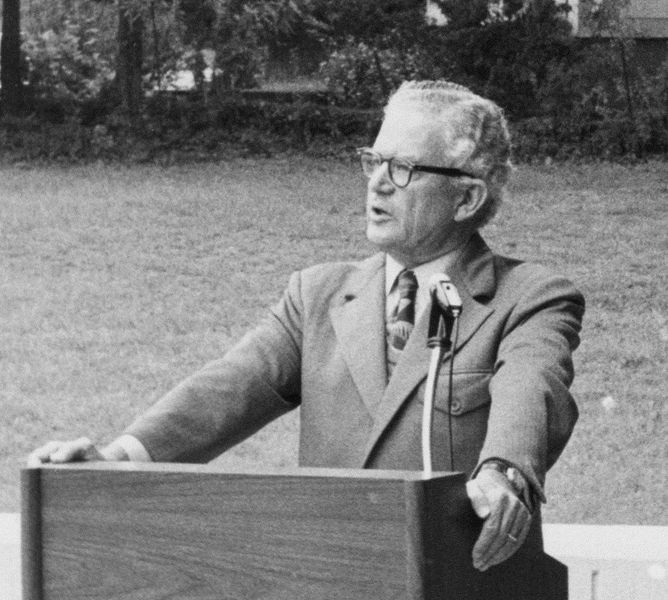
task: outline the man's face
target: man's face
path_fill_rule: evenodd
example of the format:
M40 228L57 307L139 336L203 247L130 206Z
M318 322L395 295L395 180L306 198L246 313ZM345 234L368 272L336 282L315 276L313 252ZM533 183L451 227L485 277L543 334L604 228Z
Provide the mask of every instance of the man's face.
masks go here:
M441 175L414 171L411 180L406 188L395 187L389 177L386 161L369 179L367 188L366 227L367 238L380 249L387 252L407 266L414 266L433 259L457 247L461 242L454 217L456 200L464 193L455 187L451 179ZM372 148L385 158L395 157L407 159L416 164L435 166L450 166L445 163L445 138L436 126L416 112L399 113L394 112L387 116Z

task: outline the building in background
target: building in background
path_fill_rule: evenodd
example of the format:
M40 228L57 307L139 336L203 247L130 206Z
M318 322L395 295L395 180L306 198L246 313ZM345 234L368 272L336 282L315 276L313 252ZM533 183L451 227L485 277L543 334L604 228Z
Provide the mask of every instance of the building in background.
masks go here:
M568 17L576 37L590 39L620 37L633 38L636 42L638 61L653 69L658 68L660 64L668 59L668 0L556 0L557 3L569 5L570 9ZM605 3L610 3L619 8L623 16L617 28L613 31L603 29L595 30L589 25L595 21L597 11L600 11ZM447 21L433 0L426 0L426 18L435 24L444 25ZM489 5L503 4L503 0L499 0ZM525 0L528 5L533 0Z
M619 38L634 39L636 48L636 61L651 70L657 70L668 58L668 0L560 0L570 6L569 19L573 26L573 32L577 37L585 39L601 39ZM595 14L605 2L611 2L620 7L621 20L616 27L607 30L603 27L597 30L595 26Z
M623 9L621 11L624 16L624 24L629 32L642 39L668 39L668 0L611 0ZM586 23L587 17L586 11L595 12L605 2L610 0L561 0L562 3L568 4L571 8L569 19L573 25L575 34L583 38L592 35Z

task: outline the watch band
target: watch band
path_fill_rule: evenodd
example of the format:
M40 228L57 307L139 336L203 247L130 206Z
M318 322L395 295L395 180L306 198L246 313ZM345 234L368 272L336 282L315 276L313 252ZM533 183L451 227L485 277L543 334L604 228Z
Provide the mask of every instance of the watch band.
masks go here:
M510 484L514 492L530 512L533 512L536 505L535 495L531 486L520 470L510 464L498 459L491 459L486 461L480 466L480 470L488 469L492 469L497 471L504 475Z

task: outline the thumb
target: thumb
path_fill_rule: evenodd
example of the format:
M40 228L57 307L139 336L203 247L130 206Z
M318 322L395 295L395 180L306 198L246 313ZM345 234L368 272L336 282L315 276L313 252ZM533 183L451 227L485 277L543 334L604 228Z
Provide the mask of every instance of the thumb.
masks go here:
M467 482L466 487L467 494L474 510L478 517L485 520L489 515L491 511L491 506L487 497L476 480L475 479Z

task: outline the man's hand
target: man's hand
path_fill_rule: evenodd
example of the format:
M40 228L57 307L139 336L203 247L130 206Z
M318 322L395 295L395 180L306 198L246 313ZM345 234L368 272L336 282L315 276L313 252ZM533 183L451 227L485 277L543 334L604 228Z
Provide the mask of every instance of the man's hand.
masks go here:
M69 441L51 441L34 451L29 455L27 463L28 467L38 467L45 463L64 463L78 461L91 461L112 460L112 457L105 457L93 444L88 438L83 437L78 439Z
M531 513L520 499L507 478L501 473L492 469L481 469L475 478L467 483L467 493L477 515L485 520L481 533L473 549L473 564L476 569L483 571L507 559L518 550L528 534L532 518Z

